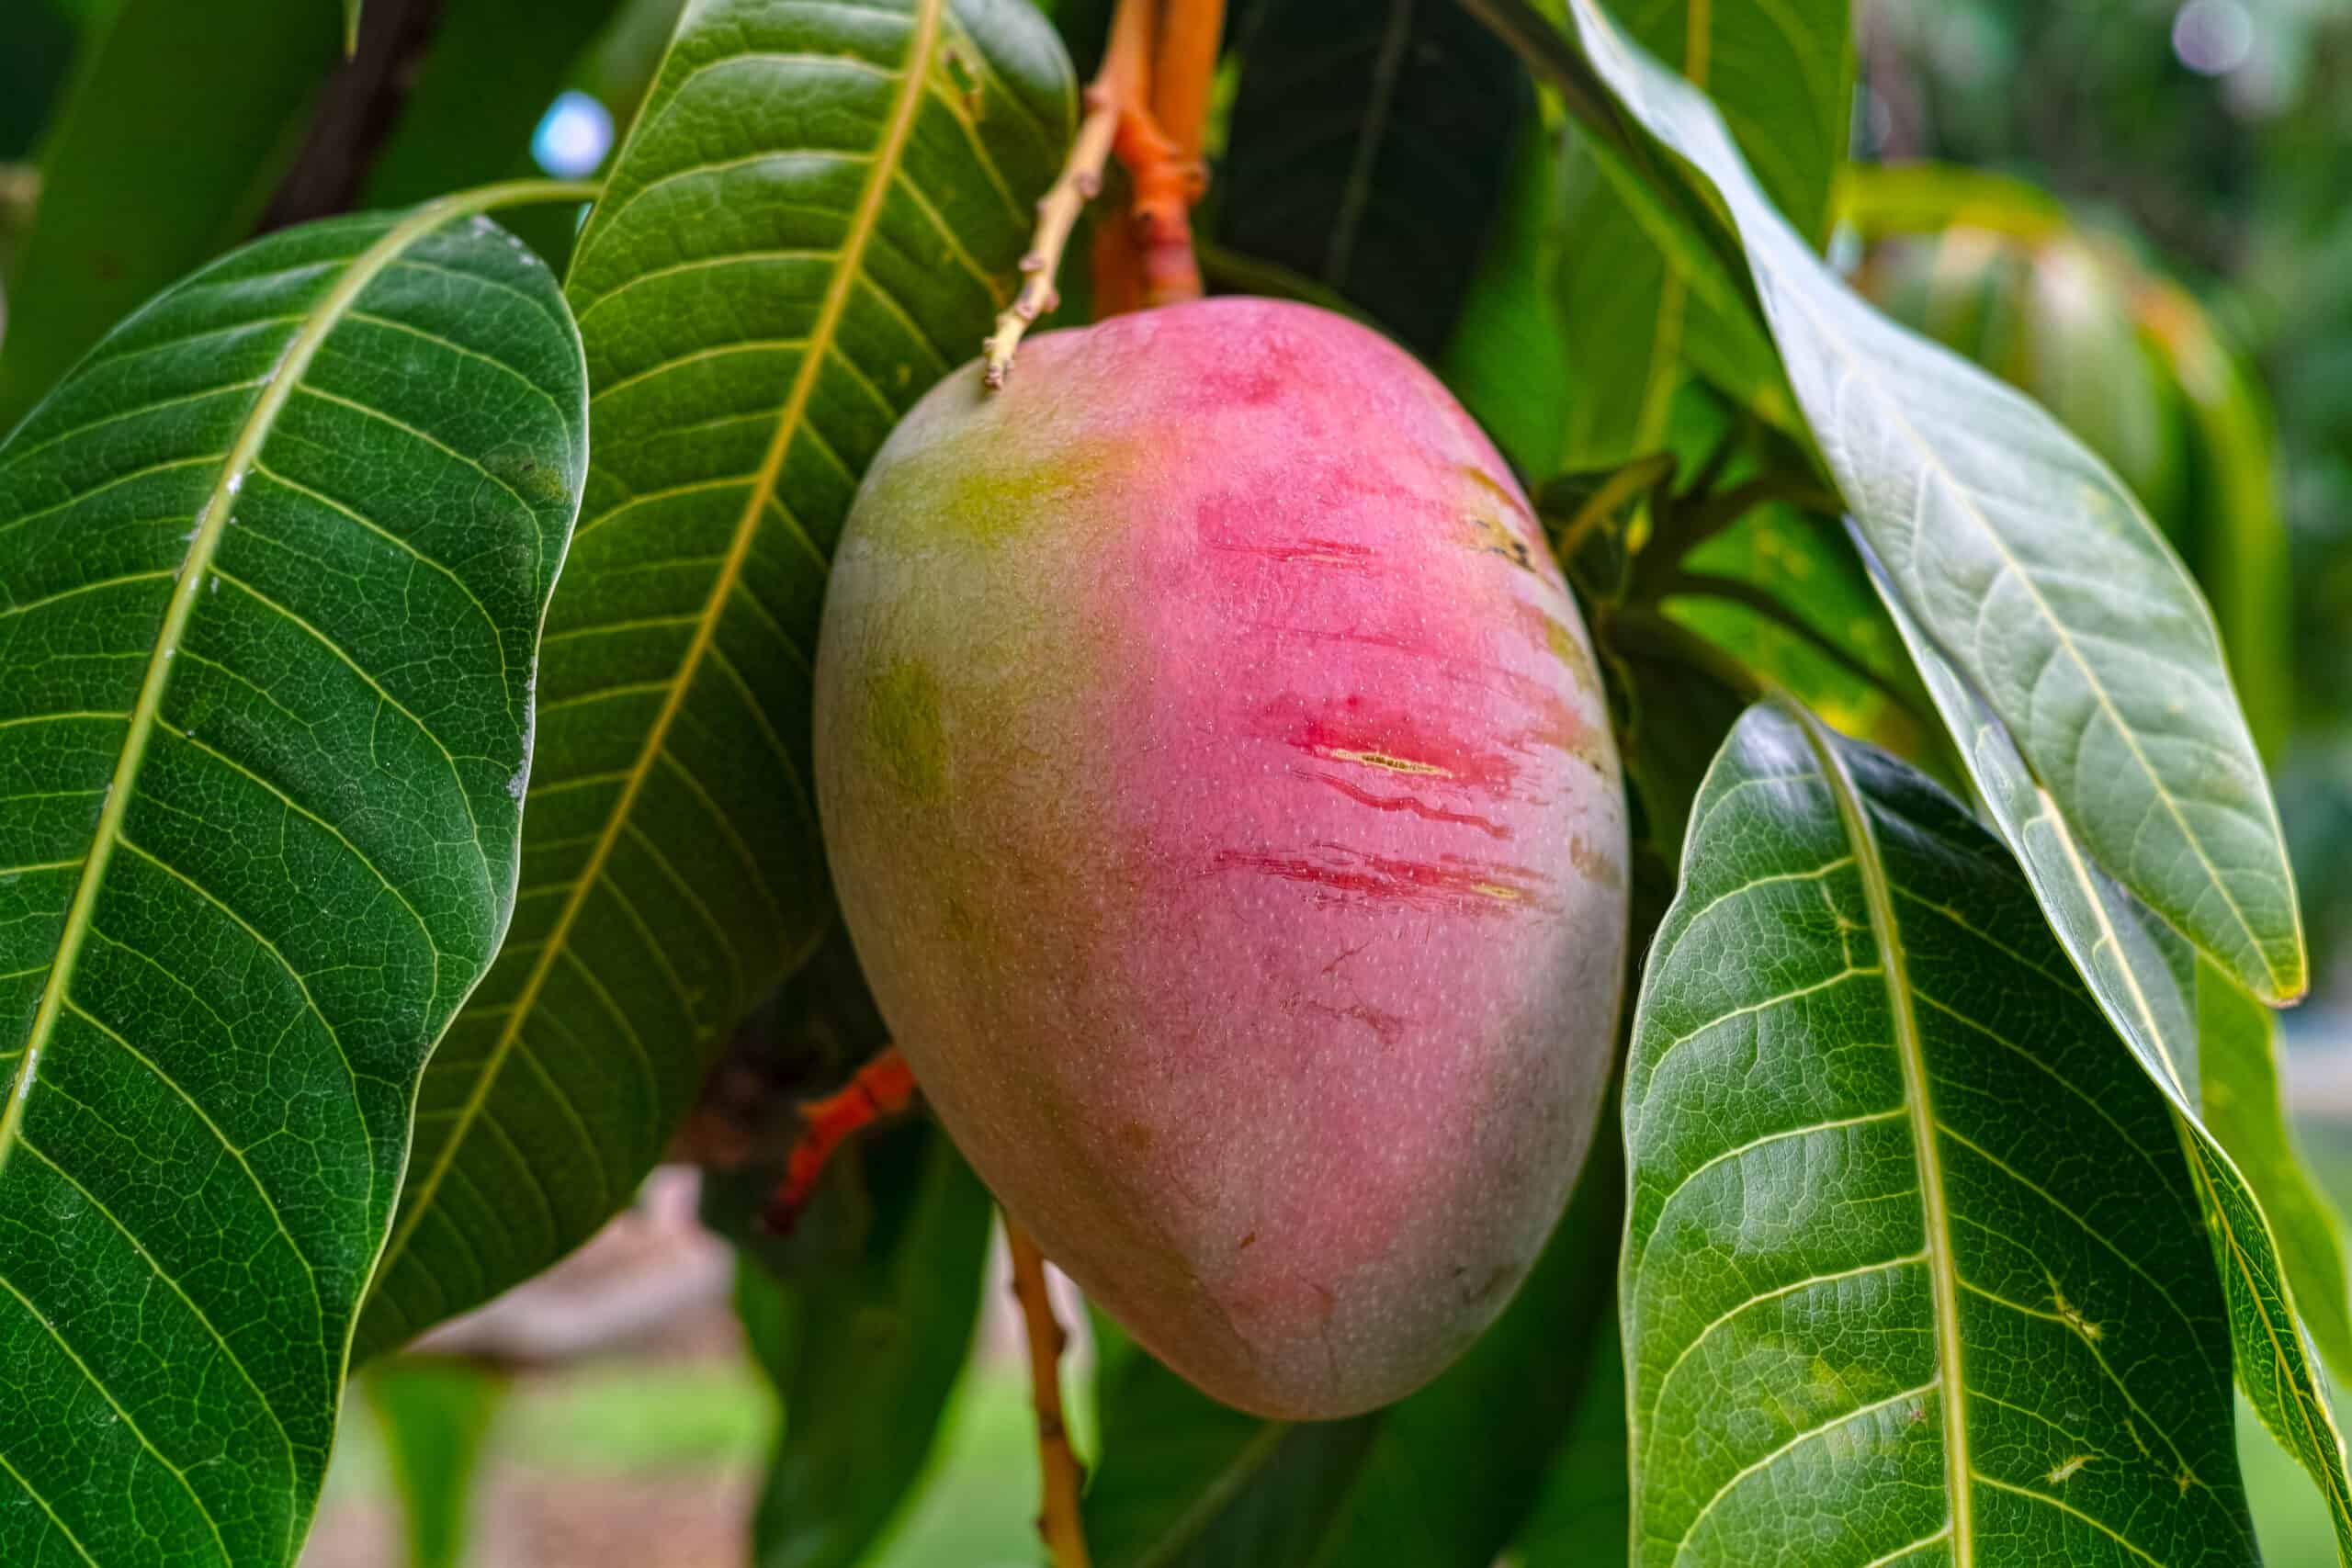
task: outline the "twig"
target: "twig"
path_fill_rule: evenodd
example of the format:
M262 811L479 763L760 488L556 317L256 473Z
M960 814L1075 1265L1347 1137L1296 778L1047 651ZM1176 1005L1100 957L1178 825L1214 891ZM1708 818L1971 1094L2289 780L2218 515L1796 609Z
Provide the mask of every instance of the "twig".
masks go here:
M1034 1240L1007 1215L1004 1224L1012 1263L1012 1288L1024 1317L1033 1380L1033 1393L1042 1472L1042 1504L1037 1524L1053 1568L1089 1568L1090 1560L1079 1506L1083 1473L1069 1442L1060 1392L1058 1364L1067 1337L1057 1319L1046 1289L1044 1258Z
M991 389L1001 389L1010 374L1018 346L1028 327L1059 302L1056 281L1069 237L1084 207L1101 192L1104 169L1117 132L1121 111L1114 96L1100 84L1087 90L1088 109L1064 169L1038 207L1038 223L1034 245L1020 264L1025 277L1012 305L1001 314L985 347L985 384Z

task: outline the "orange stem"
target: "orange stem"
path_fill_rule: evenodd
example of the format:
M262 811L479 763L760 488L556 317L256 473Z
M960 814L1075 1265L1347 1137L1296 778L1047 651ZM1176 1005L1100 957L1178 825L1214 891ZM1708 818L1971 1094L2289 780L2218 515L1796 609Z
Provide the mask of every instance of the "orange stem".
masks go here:
M770 1229L787 1234L812 1195L828 1162L846 1139L876 1121L907 1111L918 1088L909 1066L895 1047L884 1049L864 1066L839 1092L801 1105L804 1129L789 1154L786 1177L772 1198L766 1217Z
M1090 1559L1080 1506L1083 1472L1071 1446L1064 1416L1057 1368L1068 1337L1055 1315L1046 1287L1044 1258L1035 1242L1007 1215L1003 1219L1012 1264L1012 1290L1023 1310L1033 1380L1033 1399L1042 1468L1042 1504L1037 1524L1053 1568L1089 1568Z
M1163 0L1152 79L1151 111L1182 164L1204 169L1205 129L1223 30L1226 0Z

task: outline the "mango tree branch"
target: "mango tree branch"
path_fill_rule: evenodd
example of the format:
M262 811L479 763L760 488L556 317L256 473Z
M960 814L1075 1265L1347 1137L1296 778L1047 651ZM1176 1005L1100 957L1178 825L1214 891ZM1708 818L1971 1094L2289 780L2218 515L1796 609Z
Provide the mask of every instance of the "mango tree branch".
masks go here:
M1044 1258L1035 1243L1008 1214L1003 1218L1012 1267L1012 1289L1023 1311L1026 1331L1042 1473L1042 1503L1037 1523L1052 1568L1089 1568L1090 1560L1079 1506L1083 1473L1069 1442L1059 1386L1059 1360L1067 1337L1055 1315L1046 1287Z

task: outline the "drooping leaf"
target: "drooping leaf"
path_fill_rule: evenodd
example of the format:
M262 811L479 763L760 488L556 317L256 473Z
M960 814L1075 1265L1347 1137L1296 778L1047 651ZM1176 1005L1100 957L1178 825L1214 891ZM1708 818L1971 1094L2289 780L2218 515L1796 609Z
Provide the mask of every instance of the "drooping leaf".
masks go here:
M853 1568L894 1517L929 1456L942 1414L972 1341L990 1230L991 1200L943 1134L921 1122L852 1147L789 1240L768 1239L748 1255L739 1275L738 1304L753 1353L782 1400L785 1422L752 1522L753 1562L761 1568Z
M44 148L40 207L9 281L12 299L37 307L13 310L0 355L0 435L4 435L115 322L160 289L232 246L250 231L296 147L316 89L338 55L338 16L320 0L236 0L235 4L191 5L185 0L125 0L96 47ZM201 91L200 128L189 126L191 94Z
M496 1370L447 1358L424 1356L393 1359L372 1370L360 1384L381 1432L401 1513L408 1568L460 1568L465 1562L482 1446L509 1387L507 1377Z
M1638 51L1591 0L1571 0L1571 17L1583 53L1559 64L1565 73L1594 75L1654 138L1696 170L1728 211L1795 392L1837 483L1904 600L1933 638L1985 696L2086 849L2122 883L2265 1000L2292 998L2306 987L2307 962L2275 807L2230 685L2210 611L2143 512L2104 466L2036 405L1952 354L1891 324L1855 298L1770 204L1714 108L1687 83Z
M1571 162L1566 225L1573 238L1563 259L1558 283L1578 378L1569 411L1564 462L1572 468L1603 465L1663 444L1669 400L1690 366L1704 373L1745 404L1779 408L1786 396L1769 344L1746 310L1726 310L1691 285L1626 199L1621 184L1592 164L1589 154ZM1825 236L1832 184L1846 153L1854 75L1850 0L1719 0L1696 6L1678 0L1623 0L1611 7L1627 34L1710 96L1725 118L1771 199L1802 233L1816 241Z
M2269 1040L2249 1038L2256 1023L2239 1010L2260 1008L2095 864L1984 700L1928 640L1871 558L1881 593L1914 655L1993 823L2019 862L2060 942L2108 1019L2171 1103L2187 1134L2183 1143L2211 1225L2228 1303L2237 1377L2264 1424L2303 1465L2327 1502L2347 1562L2352 1562L2352 1481L2323 1374L2306 1347L2312 1339L2345 1349L2346 1287L2340 1246L2292 1156L2268 1068ZM2209 1122L2199 1094L2207 1084L2221 1084L2229 1109L2218 1122ZM2275 1228L2264 1199L2282 1201L2286 1224ZM2209 1048L2222 1054L2211 1066L2202 1060Z
M1581 1406L1609 1300L1607 1262L1618 1239L1623 1190L1622 1158L1613 1125L1603 1124L1570 1207L1522 1290L1489 1331L1434 1382L1396 1404L1348 1421L1297 1424L1264 1421L1216 1404L1112 1329L1100 1376L1103 1456L1085 1499L1090 1547L1105 1568L1490 1568L1544 1487L1550 1461Z
M360 1341L379 1350L533 1272L591 1234L652 1166L728 1028L807 953L831 917L808 774L810 665L828 556L865 466L906 407L976 347L1012 290L1037 197L1051 181L1074 118L1074 83L1051 28L1031 9L983 0L718 0L691 8L584 231L568 284L591 364L596 468L545 644L537 768L514 935L426 1076L410 1180Z
M1248 21L1227 152L1218 169L1217 237L1233 250L1287 268L1333 289L1421 353L1436 354L1453 328L1500 198L1513 120L1532 107L1525 74L1512 52L1450 0L1376 0L1336 8L1321 0L1265 0Z
M1768 705L1742 718L1698 800L1679 894L1651 951L1625 1091L1631 1205L1620 1290L1631 1394L1635 1562L2245 1562L2256 1560L2233 1443L2229 1326L2193 1177L2163 1099L2102 1022L2006 853L1949 795L1885 754L1837 739L1809 716Z
M117 329L0 450L0 1376L13 1416L0 1427L0 1562L283 1565L295 1555L324 1470L356 1307L390 1221L424 1058L495 951L513 907L536 644L586 470L585 383L579 342L551 276L478 212L497 192L293 230L235 252L156 299Z

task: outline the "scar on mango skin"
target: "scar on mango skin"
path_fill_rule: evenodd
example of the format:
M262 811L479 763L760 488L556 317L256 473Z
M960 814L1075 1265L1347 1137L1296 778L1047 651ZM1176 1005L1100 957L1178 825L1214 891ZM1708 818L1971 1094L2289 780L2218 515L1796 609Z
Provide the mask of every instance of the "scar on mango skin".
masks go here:
M1335 749L1327 753L1333 759L1404 773L1452 778L1454 774L1446 768L1380 751L1339 750Z

